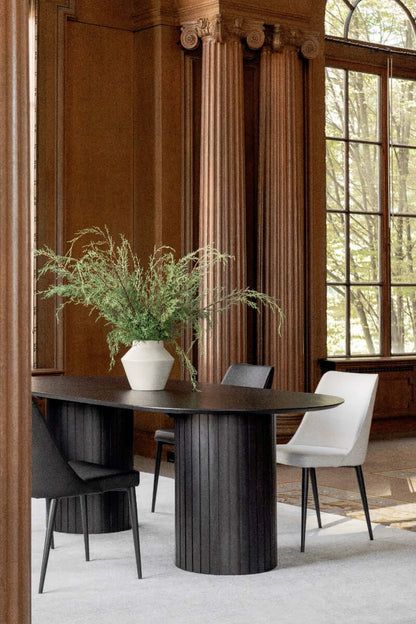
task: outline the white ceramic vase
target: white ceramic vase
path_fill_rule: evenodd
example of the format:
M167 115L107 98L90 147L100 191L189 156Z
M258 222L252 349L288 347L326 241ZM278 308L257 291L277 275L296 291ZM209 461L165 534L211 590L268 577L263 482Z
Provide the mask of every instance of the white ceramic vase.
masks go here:
M121 359L127 377L131 387L134 390L160 390L164 389L173 365L174 359L164 347L163 341L150 341L134 341L131 348L127 352Z

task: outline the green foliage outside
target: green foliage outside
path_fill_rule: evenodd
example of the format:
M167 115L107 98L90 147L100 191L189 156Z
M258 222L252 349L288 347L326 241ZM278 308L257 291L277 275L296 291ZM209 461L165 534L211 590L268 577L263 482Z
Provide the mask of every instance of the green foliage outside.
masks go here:
M226 265L233 258L209 245L176 259L174 250L166 246L155 249L145 268L125 237L121 234L119 244L114 240L107 228L92 227L81 231L70 241L69 251L64 255L56 254L52 249L45 247L35 252L37 256L43 256L45 263L38 273L39 277L51 272L57 278L48 288L38 293L46 298L55 296L64 299L57 312L68 303L80 304L91 309L98 319L103 319L109 327L107 338L110 354L110 367L114 364L120 345L130 346L133 341L155 340L173 344L177 353L189 372L194 386L197 372L190 359L192 347L214 323L218 313L237 305L246 305L257 310L265 305L278 315L279 329L282 318L281 309L274 298L249 288L237 289L227 292L224 287L203 288L207 277L216 265ZM193 336L192 344L185 351L181 344L181 337L185 328L191 328ZM74 248L81 241L81 254L75 258Z
M329 355L376 355L381 353L381 337L387 326L391 337L390 354L416 353L416 82L410 78L388 77L349 69L347 63L345 69L328 67L326 89L327 180L327 281L328 285L327 344ZM409 16L395 0L361 0L352 12L348 33L343 30L352 5L344 0L328 0L326 18L326 32L337 36L411 49L416 47L414 31ZM388 232L388 245L380 245L386 236L383 232ZM384 154L388 154L388 176L386 170ZM410 9L416 9L416 3L412 0Z

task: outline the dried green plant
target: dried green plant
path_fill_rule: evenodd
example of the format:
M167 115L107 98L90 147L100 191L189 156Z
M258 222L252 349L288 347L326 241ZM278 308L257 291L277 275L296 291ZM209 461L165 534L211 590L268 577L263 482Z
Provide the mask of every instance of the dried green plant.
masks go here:
M110 328L107 337L110 354L110 369L113 365L121 344L130 347L133 341L155 340L173 344L177 354L189 372L194 386L197 372L189 357L192 347L212 325L217 313L240 304L246 305L257 310L265 305L278 315L279 332L282 318L282 311L274 298L249 288L235 289L228 293L224 287L218 287L204 290L201 286L212 268L218 264L226 265L233 257L210 246L198 249L176 260L173 248L163 246L154 250L145 269L124 235L120 235L120 243L116 243L107 228L91 227L78 232L70 242L69 252L61 256L47 246L34 252L45 259L45 263L38 273L38 278L50 272L55 276L54 283L38 293L45 298L57 296L62 299L58 312L68 303L80 304L89 308L99 319L103 319ZM186 352L180 344L181 332L188 327L192 328L193 340ZM82 245L79 257L74 256L75 245L87 236L93 239Z

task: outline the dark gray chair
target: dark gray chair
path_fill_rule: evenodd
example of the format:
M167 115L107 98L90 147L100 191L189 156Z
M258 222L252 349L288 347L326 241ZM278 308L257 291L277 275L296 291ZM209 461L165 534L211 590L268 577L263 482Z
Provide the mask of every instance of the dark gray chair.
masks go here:
M39 593L43 592L44 583L52 540L58 500L63 498L76 497L80 498L86 560L89 561L89 544L87 510L87 495L113 491L126 491L128 495L130 518L132 528L138 578L142 578L139 535L135 489L141 479L138 471L111 468L96 464L83 461L67 461L59 449L48 426L37 405L33 401L32 406L32 498L45 498L49 509L40 578Z
M237 363L229 366L221 382L224 385L259 388L271 388L274 374L274 366L257 365L242 363ZM154 438L157 444L155 463L152 503L151 511L154 512L155 508L160 467L163 445L175 446L175 433L174 429L160 429L155 432Z

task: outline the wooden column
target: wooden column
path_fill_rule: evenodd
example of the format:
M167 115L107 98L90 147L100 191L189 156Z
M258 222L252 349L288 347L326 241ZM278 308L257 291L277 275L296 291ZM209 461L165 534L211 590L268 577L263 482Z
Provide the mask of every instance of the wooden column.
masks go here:
M243 23L237 19L223 20L220 16L212 20L202 19L183 26L181 41L184 48L191 49L198 45L200 36L203 43L202 68L201 153L200 186L199 240L201 247L212 243L221 251L233 255L235 260L213 270L202 288L211 290L225 287L227 291L246 286L246 223L243 90L243 56L241 39L244 35L253 47L260 47L264 39L261 28ZM200 382L219 382L230 363L245 361L247 356L247 325L246 310L242 307L235 307L221 315L214 328L207 333L199 356L198 369Z
M259 288L278 299L285 316L280 337L275 317L264 311L259 332L258 351L260 358L275 365L275 386L289 390L303 390L305 383L305 299L306 295L305 272L305 247L307 240L305 229L305 181L304 127L303 122L304 100L303 61L299 53L299 46L305 55L310 55L313 47L316 43L315 39L294 31L287 33L280 27L276 25L267 46L263 47L261 61L259 160L259 205L258 278Z
M0 4L0 178L1 182L0 205L0 343L1 347L0 374L0 388L2 403L0 426L0 620L3 624L26 624L30 622L30 391L30 266L29 167L28 38L28 16L29 2L25 0L9 0Z

